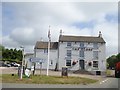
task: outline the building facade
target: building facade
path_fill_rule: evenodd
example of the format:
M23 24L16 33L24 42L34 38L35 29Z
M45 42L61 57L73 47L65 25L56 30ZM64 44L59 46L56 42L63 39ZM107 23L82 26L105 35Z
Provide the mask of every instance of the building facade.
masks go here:
M79 36L67 36L61 35L59 38L59 51L58 49L59 53L59 68L60 70L63 66L67 66L69 70L84 70L92 72L90 73L95 73L96 71L105 72L106 70L106 65L105 46L105 42L100 34L98 37Z
M35 57L38 57L44 60L43 64L42 65L42 69L46 69L47 67L48 53L48 42L46 42L38 41L35 46L34 51ZM49 65L49 69L55 69L58 58L58 42L51 42L50 45L50 54ZM39 63L37 64L36 62L36 68L39 68Z
M60 35L59 37L59 41L57 42L51 42L50 45L50 56L49 65L49 69L56 69L61 70L63 66L64 67L68 67L69 70L83 70L88 71L92 73L95 73L97 71L101 72L105 72L106 70L106 57L105 53L106 47L104 39L102 38L102 34L100 33L98 34L100 35L95 37L91 36L74 36ZM48 51L48 42L38 41L35 46L34 51L34 57L38 57L44 59L45 61L43 62L42 69L47 69ZM37 68L37 65L36 66ZM39 65L38 66L39 68Z

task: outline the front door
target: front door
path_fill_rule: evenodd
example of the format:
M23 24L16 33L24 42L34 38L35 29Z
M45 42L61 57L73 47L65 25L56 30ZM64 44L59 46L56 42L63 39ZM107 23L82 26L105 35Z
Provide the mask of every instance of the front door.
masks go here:
M83 70L84 70L84 60L79 60L80 69Z

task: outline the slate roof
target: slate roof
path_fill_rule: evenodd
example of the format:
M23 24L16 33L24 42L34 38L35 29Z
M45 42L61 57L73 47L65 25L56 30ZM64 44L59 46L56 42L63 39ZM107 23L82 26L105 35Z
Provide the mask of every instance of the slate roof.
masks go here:
M59 38L59 43L60 41L67 42L92 42L105 43L104 39L102 37L98 37L88 36L73 36L61 35Z
M35 49L47 49L48 47L48 42L37 41L35 47ZM57 49L58 47L58 42L50 42L50 49Z

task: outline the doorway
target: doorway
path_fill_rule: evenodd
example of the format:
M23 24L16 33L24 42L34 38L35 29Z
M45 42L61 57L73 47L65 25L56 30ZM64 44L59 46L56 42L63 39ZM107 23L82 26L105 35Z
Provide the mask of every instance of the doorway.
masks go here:
M84 66L85 66L84 60L79 60L79 65L81 70L84 70Z

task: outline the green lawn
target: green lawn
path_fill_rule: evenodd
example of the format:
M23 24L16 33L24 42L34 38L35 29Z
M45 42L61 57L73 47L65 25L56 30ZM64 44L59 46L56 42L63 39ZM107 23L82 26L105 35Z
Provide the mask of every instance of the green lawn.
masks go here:
M86 78L76 77L67 77L69 78L65 77L53 76L47 76L43 75L45 76L41 75L43 76L38 75L32 76L29 78L22 77L24 78L21 80L20 81L17 75L12 76L11 74L3 74L2 77L2 82L7 83L24 83L33 84L31 83L38 84L88 84L97 82L97 80L90 79Z

